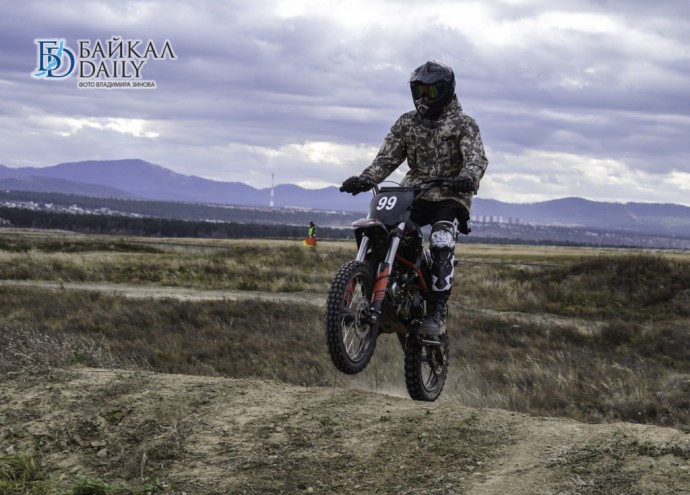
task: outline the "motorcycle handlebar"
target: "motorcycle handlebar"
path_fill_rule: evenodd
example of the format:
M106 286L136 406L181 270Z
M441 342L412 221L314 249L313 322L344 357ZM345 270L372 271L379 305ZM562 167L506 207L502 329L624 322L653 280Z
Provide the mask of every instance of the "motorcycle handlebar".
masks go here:
M467 178L452 179L446 178L442 178L440 179L432 179L423 181L419 183L408 186L402 186L398 184L394 186L384 186L382 187L378 184L374 184L372 190L374 194L378 194L382 188L413 188L416 194L420 194L425 192L433 187L453 187L457 184L467 184Z

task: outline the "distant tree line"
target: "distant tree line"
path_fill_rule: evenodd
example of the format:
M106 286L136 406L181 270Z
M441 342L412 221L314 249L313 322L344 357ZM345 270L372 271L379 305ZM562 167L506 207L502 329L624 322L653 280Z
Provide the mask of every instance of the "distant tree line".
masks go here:
M351 222L365 215L367 212L327 212L302 209L258 207L232 205L204 204L189 202L93 197L51 192L16 191L0 191L0 200L19 201L29 201L46 204L48 203L67 206L75 205L85 209L97 210L104 207L117 212L172 219L205 221L210 220L226 222L269 224L307 225L311 220L318 225L328 225L349 226Z
M124 216L102 215L92 215L46 212L15 208L0 208L0 219L4 219L12 226L16 227L46 229L58 229L86 233L165 237L236 238L306 238L307 226L257 224L229 222L192 221L164 218L140 218ZM318 230L318 238L342 239L353 238L353 232L348 229L335 229L323 227Z
M239 239L246 238L306 238L308 222L313 219L318 226L317 237L321 239L354 239L354 231L350 228L337 228L321 226L318 215L313 214L302 219L302 226L289 222L281 212L260 212L266 215L273 213L271 223L265 223L269 217L246 218L236 221L208 220L204 221L170 218L52 212L20 208L0 207L0 227L10 226L23 228L58 229L86 233L162 237L217 238ZM469 236L460 236L459 243L515 244L529 245L630 247L688 249L689 240L637 235L629 233L604 232L602 236L592 237L590 229L520 225L516 226L501 225L498 230L482 225ZM8 196L0 192L0 198ZM42 193L28 193L38 196ZM185 205L177 202L176 206Z
M146 236L144 237L199 238L225 238L232 239L255 238L306 238L306 227L291 225L275 225L227 222L212 222L194 221L160 218L141 218L122 216L75 214L37 211L25 209L0 207L0 224L23 228L50 229L65 230L90 234ZM587 244L565 241L535 240L462 236L461 243L479 243L535 245L552 245L581 246ZM352 229L336 229L323 227L318 229L318 238L323 239L355 239Z

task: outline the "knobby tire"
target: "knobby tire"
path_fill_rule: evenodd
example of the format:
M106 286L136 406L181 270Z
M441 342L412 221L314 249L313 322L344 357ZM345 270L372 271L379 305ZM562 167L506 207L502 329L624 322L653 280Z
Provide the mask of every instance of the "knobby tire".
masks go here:
M326 312L326 334L328 350L332 361L336 368L346 374L355 374L361 372L368 364L373 354L377 339L377 330L375 326L367 322L366 317L370 303L373 287L373 275L367 265L358 261L350 261L343 264L334 277L328 294Z
M448 371L449 343L448 334L445 333L439 337L434 337L433 340L440 341L441 346L426 345L420 337L411 335L407 337L407 341L404 347L405 351L404 360L405 380L408 393L413 400L433 402L440 396L444 386ZM431 340L430 337L424 340Z

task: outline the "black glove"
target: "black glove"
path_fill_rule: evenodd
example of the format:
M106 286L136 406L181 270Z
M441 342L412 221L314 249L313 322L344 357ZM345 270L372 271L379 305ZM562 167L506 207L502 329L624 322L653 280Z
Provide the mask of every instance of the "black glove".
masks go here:
M453 192L457 194L467 194L476 192L477 186L474 179L468 176L462 176L457 178L454 182L453 187Z
M339 190L342 192L347 192L355 195L361 192L367 191L371 189L374 184L370 179L366 177L356 176L352 176L344 181Z

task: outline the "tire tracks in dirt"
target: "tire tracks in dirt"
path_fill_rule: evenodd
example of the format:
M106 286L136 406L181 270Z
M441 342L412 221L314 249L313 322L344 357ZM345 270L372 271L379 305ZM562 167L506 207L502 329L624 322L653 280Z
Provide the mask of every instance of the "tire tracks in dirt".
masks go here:
M218 300L240 301L247 300L263 300L273 302L300 303L321 306L325 306L326 297L320 294L301 292L288 293L261 291L217 290L208 290L184 287L162 286L150 286L123 284L117 284L105 282L63 282L39 280L1 280L0 287L12 287L35 288L51 290L84 291L100 292L106 294L134 298L146 298L163 299L168 298L193 301Z

